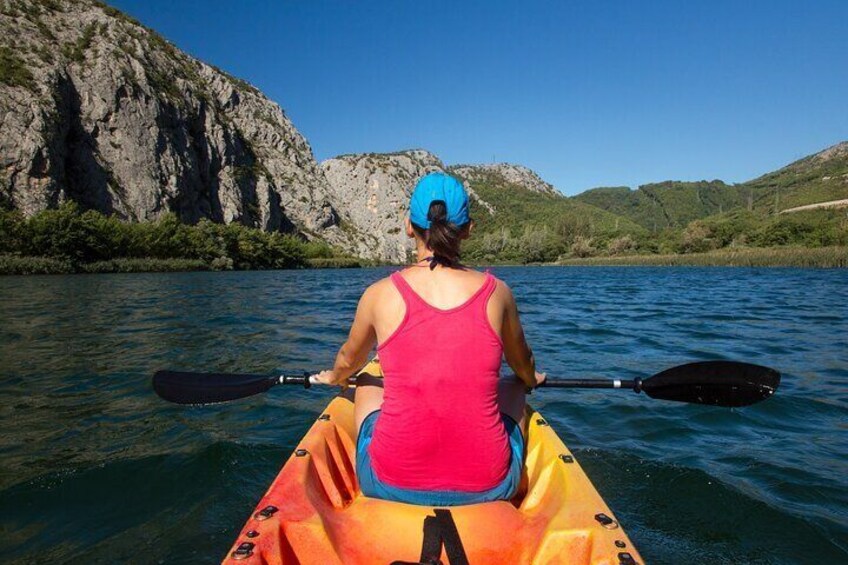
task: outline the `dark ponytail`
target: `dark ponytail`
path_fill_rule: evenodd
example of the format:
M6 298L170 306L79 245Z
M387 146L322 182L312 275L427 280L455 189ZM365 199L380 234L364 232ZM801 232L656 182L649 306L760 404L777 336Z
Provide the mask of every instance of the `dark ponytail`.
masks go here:
M436 264L441 264L446 267L454 267L459 265L460 253L460 243L467 225L459 226L447 221L447 210L445 202L441 200L434 200L430 206L427 218L431 224L429 229L425 229L415 224L411 225L418 236L433 253L433 258L430 263L430 269L435 268Z

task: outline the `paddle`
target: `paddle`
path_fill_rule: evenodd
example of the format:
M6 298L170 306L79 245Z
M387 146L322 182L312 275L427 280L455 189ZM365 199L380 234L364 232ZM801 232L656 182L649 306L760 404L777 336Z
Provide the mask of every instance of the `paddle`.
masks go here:
M595 388L630 389L637 393L644 392L651 398L701 404L734 407L750 405L768 398L774 394L780 382L780 374L773 369L753 364L729 361L703 361L676 366L645 379L619 380L593 379L548 379L542 386L546 388ZM312 383L308 374L273 376L244 374L159 371L153 376L153 388L162 399L179 404L206 404L230 401L264 392L278 384L299 385L309 388Z

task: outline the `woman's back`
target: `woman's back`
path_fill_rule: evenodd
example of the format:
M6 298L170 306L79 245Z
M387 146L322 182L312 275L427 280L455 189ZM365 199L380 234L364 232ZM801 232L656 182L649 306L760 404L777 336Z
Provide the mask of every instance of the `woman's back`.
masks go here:
M403 222L408 236L415 240L417 265L371 285L362 295L347 339L339 350L333 368L310 377L313 382L339 385L365 365L371 348L377 344L384 379L361 375L357 379L354 412L358 430L356 469L363 495L410 503L437 506L475 503L512 498L520 483L524 446L525 387L537 386L545 377L535 372L535 361L525 339L511 290L493 277L464 268L460 262L460 244L471 235L473 224L468 214L468 196L460 180L443 173L430 173L419 180L410 198L409 215ZM505 358L519 380L498 381L501 358Z
M375 427L370 452L375 473L386 483L401 488L474 492L490 489L504 479L510 464L509 442L498 407L498 376L503 350L499 333L499 305L491 299L498 283L493 276L472 271L413 268L393 275L380 293L385 297L375 316L379 352L384 378L384 398L380 417Z

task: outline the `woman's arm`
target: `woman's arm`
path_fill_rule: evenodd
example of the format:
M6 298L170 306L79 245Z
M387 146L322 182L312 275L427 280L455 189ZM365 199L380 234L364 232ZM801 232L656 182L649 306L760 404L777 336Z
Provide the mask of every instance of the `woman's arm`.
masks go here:
M502 329L502 339L506 361L513 370L518 378L530 388L534 388L544 380L544 375L536 373L534 356L526 341L520 320L517 305L511 291L507 285L501 282L499 286L504 306L504 313Z
M367 363L369 354L376 343L376 334L374 326L374 312L378 290L373 284L363 294L359 302L354 320L347 339L338 351L333 369L324 371L312 377L316 382L333 385L344 385L350 377Z

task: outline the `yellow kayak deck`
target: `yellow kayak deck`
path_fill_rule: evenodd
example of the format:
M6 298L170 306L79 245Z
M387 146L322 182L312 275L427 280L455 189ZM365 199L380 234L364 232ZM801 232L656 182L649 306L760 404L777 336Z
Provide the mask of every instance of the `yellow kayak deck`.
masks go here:
M311 427L255 509L225 559L224 563L279 564L361 564L417 563L436 546L442 564L563 564L627 565L643 561L610 510L566 446L538 412L527 408L528 436L522 487L513 500L437 509L369 498L360 493L355 473L355 430L352 401L341 396L334 398Z

